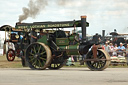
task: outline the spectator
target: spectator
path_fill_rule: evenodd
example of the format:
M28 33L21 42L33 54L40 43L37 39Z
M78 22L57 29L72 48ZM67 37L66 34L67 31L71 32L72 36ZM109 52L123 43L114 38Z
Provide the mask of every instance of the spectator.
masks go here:
M120 43L120 46L118 46L117 53L123 56L124 50L125 52L125 46L124 48L123 43Z
M113 50L113 56L117 56L117 50L118 48L116 43Z
M108 42L106 42L104 46L105 50L105 51L109 52L110 50L110 45L109 47Z
M109 44L110 48L110 49L109 53L111 57L112 56L114 49L114 47L112 43Z
M74 66L73 62L74 62L73 56L72 56L68 58L66 65L69 66Z
M105 48L103 44L101 44L101 47L104 51L105 49Z

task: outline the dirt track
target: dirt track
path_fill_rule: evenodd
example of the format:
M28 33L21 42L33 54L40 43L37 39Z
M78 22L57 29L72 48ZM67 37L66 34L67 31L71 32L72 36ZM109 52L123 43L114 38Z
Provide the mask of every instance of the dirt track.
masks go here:
M128 68L107 68L106 70L102 71L91 71L87 68L63 68L59 70L32 70L28 68L0 68L0 85L100 85L127 85L128 83Z

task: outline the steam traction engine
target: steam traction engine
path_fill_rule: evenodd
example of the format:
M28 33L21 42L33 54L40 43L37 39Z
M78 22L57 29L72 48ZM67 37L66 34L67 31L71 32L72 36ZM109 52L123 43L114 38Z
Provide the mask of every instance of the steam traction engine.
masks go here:
M86 57L84 61L90 70L103 70L109 66L110 60L110 56L104 50L100 49L96 46L99 44L92 41L87 41L86 38L86 27L90 25L88 24L90 23L86 22L86 16L81 16L81 20L73 21L55 22L43 22L25 23L17 24L15 28L16 29L22 29L30 31L33 29L45 29L62 28L81 27L82 31L82 39L79 43L78 36L78 34L74 33L70 35L67 36L64 31L60 30L57 30L53 33L48 33L48 32L35 42L29 45L26 50L25 56L28 64L31 69L35 69L42 70L47 68L52 69L58 69L62 67L70 56L71 55L86 55ZM89 50L91 46L93 50L89 51ZM75 43L71 43L74 42L75 40Z

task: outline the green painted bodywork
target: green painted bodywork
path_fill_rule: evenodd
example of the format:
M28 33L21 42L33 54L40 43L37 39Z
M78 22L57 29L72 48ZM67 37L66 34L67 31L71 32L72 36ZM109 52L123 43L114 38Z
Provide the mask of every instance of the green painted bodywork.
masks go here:
M69 39L67 38L56 38L56 43L58 46L62 45L66 46L64 45L69 45Z
M72 41L74 41L76 36L79 40L79 34L73 33L75 34L71 34L69 37L69 40Z
M69 55L79 55L79 44L75 44L77 45L72 45L64 46L60 46L58 47L62 50L65 50L68 56Z
M71 45L70 46L69 41L70 43L69 38L56 38L56 44L61 50L66 51L66 54L69 55L79 55L79 43L78 43ZM49 46L49 44L47 40L47 35L43 35L40 39L39 38L37 42L40 42L45 44ZM74 38L73 37L73 39L74 39Z
M47 39L47 35L43 35L40 39L37 40L37 42L40 42L45 44L48 45Z

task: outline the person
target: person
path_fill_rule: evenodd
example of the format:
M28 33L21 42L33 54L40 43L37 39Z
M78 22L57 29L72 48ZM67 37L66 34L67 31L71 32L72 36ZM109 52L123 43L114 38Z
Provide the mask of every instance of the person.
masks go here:
M112 56L114 49L114 47L112 43L109 44L110 48L109 46L110 50L109 52L110 56Z
M93 37L93 39L92 39L95 43L99 43L101 40L101 34L100 36L97 32Z
M37 37L37 39L40 39L43 35L47 34L43 32L43 29L40 29L40 33Z
M118 48L116 43L114 46L113 52L113 56L117 56L117 52L116 52Z
M73 56L69 57L67 61L66 66L74 66L73 62L74 62Z
M20 46L18 44L18 38L15 36L17 36L17 32L12 32L11 35L11 40L14 44L15 50L19 49Z
M28 32L26 32L22 39L21 43L23 44L20 44L24 46L21 46L22 48L23 49L27 47L30 43L30 37Z
M127 66L128 64L128 45L127 43L126 50L126 54Z
M117 53L121 55L122 57L125 50L125 46L124 48L123 43L120 43L120 46L118 46Z
M110 45L109 47L108 42L106 42L104 46L105 50L105 51L109 52L110 50Z
M18 39L16 37L17 34L15 33L11 33L11 41L15 43L16 42L18 42Z
M37 32L36 34L35 29L32 29L31 34L31 43L38 41L37 40Z

